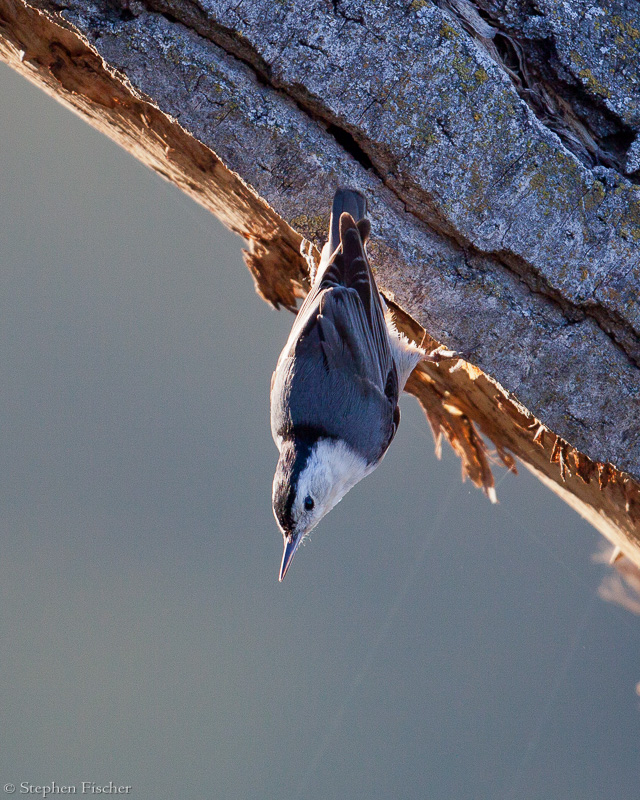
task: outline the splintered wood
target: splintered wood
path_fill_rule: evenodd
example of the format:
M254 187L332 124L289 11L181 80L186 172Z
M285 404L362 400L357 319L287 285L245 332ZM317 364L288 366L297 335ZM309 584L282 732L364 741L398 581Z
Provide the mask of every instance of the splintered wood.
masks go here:
M500 386L476 367L463 359L453 356L442 359L438 365L427 362L420 364L409 380L405 391L415 396L427 416L434 435L438 455L443 435L461 460L463 480L467 477L493 501L497 500L491 462L499 464L516 473L514 456L599 530L633 563L640 566L640 487L630 476L611 465L593 462L538 421ZM398 328L418 342L425 337L419 326L397 307L395 312ZM496 453L492 454L485 443L485 439L495 447Z

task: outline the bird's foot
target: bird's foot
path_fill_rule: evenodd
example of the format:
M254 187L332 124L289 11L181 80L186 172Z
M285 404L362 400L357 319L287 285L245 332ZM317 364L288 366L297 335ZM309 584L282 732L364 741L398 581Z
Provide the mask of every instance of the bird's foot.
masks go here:
M436 348L429 353L425 353L420 360L424 362L438 364L444 361L460 360L461 359L465 360L465 354L450 350L442 346Z

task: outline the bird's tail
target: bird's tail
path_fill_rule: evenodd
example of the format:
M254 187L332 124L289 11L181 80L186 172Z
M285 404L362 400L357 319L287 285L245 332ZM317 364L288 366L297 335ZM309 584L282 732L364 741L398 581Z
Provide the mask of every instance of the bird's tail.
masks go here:
M334 253L337 248L340 244L340 220L341 214L346 212L352 216L356 224L365 218L367 207L366 200L363 194L356 190L341 188L336 191L333 202L330 225L329 238L331 253Z

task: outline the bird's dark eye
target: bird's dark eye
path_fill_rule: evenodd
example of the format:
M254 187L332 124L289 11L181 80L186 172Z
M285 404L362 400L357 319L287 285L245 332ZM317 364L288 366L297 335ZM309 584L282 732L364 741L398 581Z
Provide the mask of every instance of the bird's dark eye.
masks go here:
M309 511L313 509L315 504L313 499L311 496L307 496L304 501L304 506L305 510Z

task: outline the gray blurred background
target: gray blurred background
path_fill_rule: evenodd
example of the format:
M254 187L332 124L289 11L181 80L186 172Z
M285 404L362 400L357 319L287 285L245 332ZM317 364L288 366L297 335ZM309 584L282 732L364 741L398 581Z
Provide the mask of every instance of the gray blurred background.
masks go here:
M499 479L497 508L459 478L459 464L448 450L438 463L427 424L413 399L405 396L399 433L383 464L331 513L297 556L284 584L276 582L282 543L269 504L277 452L269 434L269 378L294 317L260 302L240 255L242 243L201 208L27 82L0 64L0 460L0 720L0 783L77 785L84 781L130 785L132 798L302 798L491 800L638 800L640 776L640 619L596 597L605 568L590 561L601 537L528 474Z

